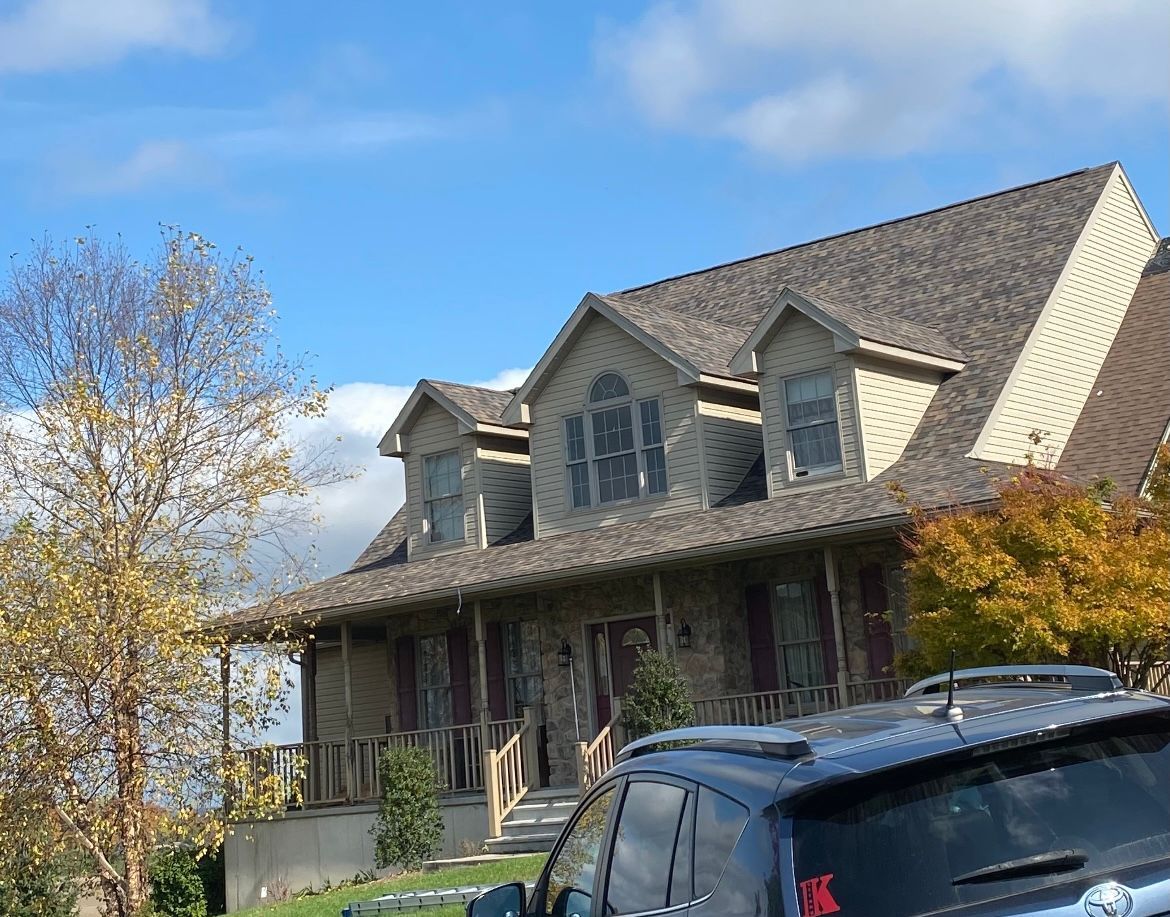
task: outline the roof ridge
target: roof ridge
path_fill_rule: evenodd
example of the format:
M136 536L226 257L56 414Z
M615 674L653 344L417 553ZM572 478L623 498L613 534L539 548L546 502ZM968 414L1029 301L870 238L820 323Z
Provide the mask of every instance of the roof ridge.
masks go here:
M722 269L825 242L900 223L998 197L1061 181L1107 168L1112 169L1121 163L1118 159L1109 162L1075 170L1059 175L976 196L941 206L840 232L698 269L686 271L650 282L618 290L606 295L620 295L648 289L665 283Z
M484 386L447 380L443 380L431 378L424 378L420 381L426 382L432 385L447 386L451 386L483 392L495 394L507 394L514 393L515 389L504 389L492 388Z
M622 298L621 293L610 293L608 294L595 294L604 300L615 299L622 305L629 306L639 309L651 309L685 321L718 326L739 333L744 333L744 326L723 321L703 316L697 316L682 312L666 306L658 305L651 306L634 300Z

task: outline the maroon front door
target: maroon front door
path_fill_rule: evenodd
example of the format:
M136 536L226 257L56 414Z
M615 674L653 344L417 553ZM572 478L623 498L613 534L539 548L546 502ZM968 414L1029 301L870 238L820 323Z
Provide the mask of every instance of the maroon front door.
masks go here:
M605 726L613 716L612 697L623 697L632 682L639 649L657 649L656 621L653 616L593 624L590 628L591 651L595 692L595 708L598 726Z

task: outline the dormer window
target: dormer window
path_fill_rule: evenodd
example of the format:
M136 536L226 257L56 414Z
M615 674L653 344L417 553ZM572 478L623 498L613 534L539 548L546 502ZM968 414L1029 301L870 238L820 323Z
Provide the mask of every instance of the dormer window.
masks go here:
M798 478L842 471L842 459L835 389L832 370L786 379L781 383L786 409L789 468L792 478Z
M424 505L429 535L429 542L433 544L463 541L465 537L462 489L461 458L458 450L424 457Z
M567 487L570 505L575 508L614 503L665 494L668 488L660 401L656 398L634 401L627 381L618 373L608 372L598 377L589 388L587 405L584 412L564 418Z

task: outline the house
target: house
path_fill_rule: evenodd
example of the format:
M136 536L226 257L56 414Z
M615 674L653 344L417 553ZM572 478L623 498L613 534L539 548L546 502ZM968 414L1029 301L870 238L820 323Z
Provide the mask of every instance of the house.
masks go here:
M404 462L406 501L350 569L290 596L278 608L243 611L234 624L241 640L262 633L271 615L286 616L302 633L303 745L255 753L259 768L290 771L294 757L307 763L300 810L236 835L228 844L229 899L243 907L276 875L296 886L350 875L372 863L367 829L377 791L376 755L396 743L426 746L445 786L446 845L514 849L546 843L562 813L613 756L620 704L642 647L673 653L689 680L700 722L764 722L896 693L890 662L906 638L899 530L906 516L887 489L894 480L924 507L992 505L996 495L991 469L1024 462L1032 452L1081 478L1107 474L1129 492L1139 491L1170 420L1170 301L1165 249L1153 228L1120 165L1114 163L620 292L585 295L520 388L506 393L424 379L380 441L380 453Z

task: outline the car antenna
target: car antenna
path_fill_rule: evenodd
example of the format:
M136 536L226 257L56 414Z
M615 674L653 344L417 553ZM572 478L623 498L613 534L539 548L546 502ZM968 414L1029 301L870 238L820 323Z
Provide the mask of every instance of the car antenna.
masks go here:
M963 718L963 711L954 701L954 687L955 663L956 653L952 647L950 658L950 666L948 682L948 694L945 707L936 711L935 715L946 719L951 722L955 722Z

